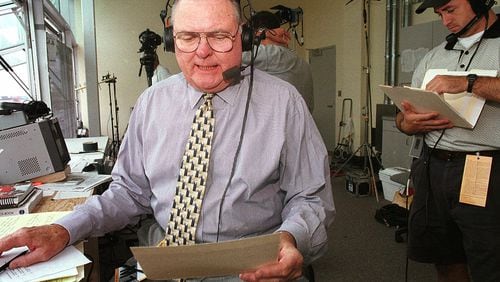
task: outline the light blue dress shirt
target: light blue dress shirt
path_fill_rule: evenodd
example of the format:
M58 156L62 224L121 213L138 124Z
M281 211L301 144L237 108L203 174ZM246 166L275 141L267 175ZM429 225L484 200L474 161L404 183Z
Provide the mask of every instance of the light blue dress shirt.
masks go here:
M207 185L196 236L196 242L222 241L271 233L280 230L290 232L295 238L299 249L308 263L326 251L327 229L333 220L335 211L332 194L327 152L319 132L304 101L295 88L288 83L256 69L246 125L240 151L236 159L235 172L221 206L221 198L228 183L239 142L250 78L248 70L243 75L243 80L219 93L213 98L215 125ZM147 89L136 102L112 175L113 181L101 196L94 196L69 215L57 221L70 232L70 243L91 236L98 236L134 223L145 213L153 213L156 220L165 228L171 208L181 161L192 120L196 110L202 102L202 93L192 88L181 73L160 82Z

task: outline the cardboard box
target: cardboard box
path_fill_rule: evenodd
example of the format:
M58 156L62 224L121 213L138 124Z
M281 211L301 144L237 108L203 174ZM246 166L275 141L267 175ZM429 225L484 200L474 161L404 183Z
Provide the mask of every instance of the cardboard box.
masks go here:
M404 168L396 167L392 167L394 168L387 168L379 171L379 179L381 180L383 189L384 197L387 200L392 202L394 198L394 194L399 191L405 189L406 185L407 184L402 184L391 180L391 176L392 176L403 173L408 173L408 169Z

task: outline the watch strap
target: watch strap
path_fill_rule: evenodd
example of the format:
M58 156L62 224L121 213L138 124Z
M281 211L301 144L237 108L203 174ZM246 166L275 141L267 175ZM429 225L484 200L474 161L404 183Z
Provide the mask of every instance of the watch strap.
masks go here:
M468 75L467 76L467 82L468 80L467 91L468 93L472 93L473 87L476 80L478 76L475 74L470 74Z

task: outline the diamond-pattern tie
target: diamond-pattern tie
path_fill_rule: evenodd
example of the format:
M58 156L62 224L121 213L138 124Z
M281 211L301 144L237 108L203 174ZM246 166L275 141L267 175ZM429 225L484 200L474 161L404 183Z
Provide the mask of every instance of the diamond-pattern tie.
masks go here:
M196 112L183 157L176 188L176 192L167 227L165 237L157 246L190 245L195 243L195 239L196 227L200 213L207 179L210 153L211 149L214 126L214 116L212 106L212 99L215 94L204 94L205 101Z

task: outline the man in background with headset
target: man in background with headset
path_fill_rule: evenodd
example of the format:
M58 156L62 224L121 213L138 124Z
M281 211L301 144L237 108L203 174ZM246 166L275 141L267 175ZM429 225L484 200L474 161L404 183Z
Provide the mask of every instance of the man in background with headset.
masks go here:
M98 236L136 222L141 215L152 213L161 228L166 229L174 199L182 157L195 112L203 102L204 93L214 93L212 100L215 122L205 195L195 236L196 243L222 241L279 232L281 240L278 261L232 278L234 280L257 281L265 279L290 280L301 277L303 264L308 264L326 252L327 229L333 220L334 208L326 148L304 101L296 89L289 84L258 70L252 74L247 70L240 74L242 51L242 33L240 11L238 2L227 0L177 0L172 8L173 41L165 44L174 45L176 58L182 72L156 84L146 90L136 104L112 174L113 180L108 190L99 196L94 196L70 214L51 225L21 230L0 240L0 252L19 246L27 245L31 252L11 262L10 267L19 267L49 259L67 246L90 236Z
M438 113L416 113L411 104L402 103L404 110L398 114L396 121L398 129L407 134L425 134L425 145L419 159L415 159L412 165L412 181L415 188L415 195L410 212L409 225L408 256L413 260L435 264L439 281L469 281L471 276L473 281L500 281L500 100L500 80L497 72L497 77L485 77L472 74L465 76L452 76L438 75L426 85L426 89L441 93L456 93L471 92L486 99L486 103L474 129L457 128L447 119L438 118ZM412 86L421 87L425 72L430 69L446 69L450 71L469 71L475 69L500 71L500 26L497 16L491 9L493 1L475 0L426 0L417 8L416 13L421 13L428 8L432 8L452 34L447 37L447 41L433 49L422 59L413 76ZM465 164L478 159L487 162L492 160L485 206L471 205L460 200L461 184L470 182L462 179ZM473 155L477 157L466 161L466 155Z
M254 64L255 68L265 71L286 81L295 86L306 102L309 110L312 114L314 108L313 89L313 80L310 65L304 60L298 56L296 52L288 48L290 37L290 33L281 27L281 21L278 16L268 11L260 11L251 17L252 28L257 32L256 36L260 36L260 33L265 33L265 37L254 51L257 54L254 59ZM243 64L250 64L252 58L253 52L246 50L243 54Z

